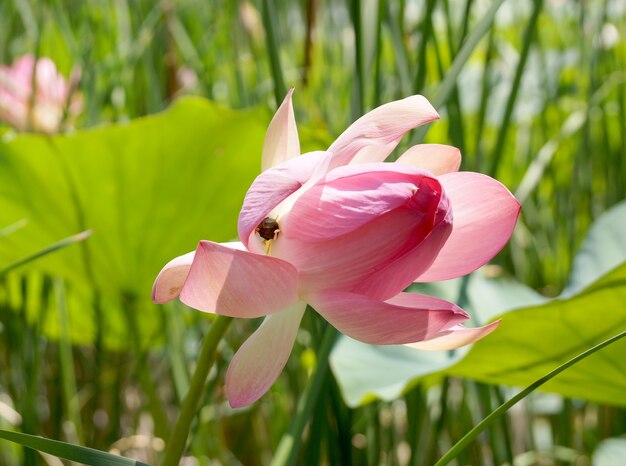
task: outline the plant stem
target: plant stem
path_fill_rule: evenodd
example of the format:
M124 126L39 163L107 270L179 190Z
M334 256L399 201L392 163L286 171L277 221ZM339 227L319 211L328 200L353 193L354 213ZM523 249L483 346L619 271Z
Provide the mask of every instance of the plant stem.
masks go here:
M463 437L449 450L442 457L434 466L443 466L447 464L452 460L473 440L486 428L514 405L542 385L571 366L575 364L603 348L617 341L626 336L626 330L596 345L564 363L543 377L539 379L493 411Z
M337 330L330 325L327 325L320 345L317 354L317 364L308 389L299 401L296 413L289 432L285 433L281 439L275 454L270 466L291 466L295 464L298 452L302 439L302 434L318 399L321 388L328 372L329 355L337 336Z
M233 318L219 315L214 320L202 346L196 368L191 380L188 392L182 404L179 415L173 430L170 435L166 448L165 455L160 466L177 466L184 451L191 426L198 409L199 402L203 394L206 380L214 359L216 348Z

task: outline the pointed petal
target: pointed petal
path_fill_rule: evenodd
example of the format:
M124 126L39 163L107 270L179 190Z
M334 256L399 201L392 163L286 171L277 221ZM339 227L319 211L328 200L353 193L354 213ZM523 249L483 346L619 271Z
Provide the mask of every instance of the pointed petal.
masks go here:
M226 374L226 391L230 405L234 408L244 407L256 401L268 391L282 371L290 355L306 304L300 301L286 310L266 317L260 327L246 340L233 357Z
M428 282L452 279L470 273L486 263L502 249L512 235L521 206L505 186L497 181L483 174L468 172L458 172L443 175L438 177L451 204L454 218L452 233L429 269L417 278L419 282Z
M427 170L435 175L441 175L446 173L458 171L461 163L461 155L460 150L454 147L440 144L420 144L411 147L400 156L395 162Z
M407 346L417 349L424 350L449 350L470 344L486 336L495 330L500 325L500 320L491 323L485 326L474 328L467 328L462 325L456 325L447 330L441 332L432 338L426 340L408 344Z
M431 338L444 328L448 328L467 319L467 314L455 304L433 297L411 293L402 293L386 301L381 301L362 295L348 292L326 291L309 296L309 302L326 320L343 333L355 339L370 344L403 344Z
M341 134L328 150L335 154L329 169L348 164L355 158L354 162L381 162L390 154L406 132L414 128L439 118L439 116L427 99L420 95L416 95L385 104L371 111L352 124L345 132Z
M189 272L180 294L180 300L187 305L204 312L215 313L235 317L249 318L262 316L281 311L297 301L298 273L292 265L279 259L230 248L213 242L201 241L198 246Z
M303 241L322 241L331 239L351 232L380 216L412 201L430 204L432 200L431 194L436 191L441 192L440 184L424 171L400 165L385 163L372 163L345 166L337 168L299 197L290 211L281 224L281 233L288 238L297 238Z
M324 163L330 157L324 152L311 152L291 159L260 174L251 185L245 197L238 221L238 231L239 237L245 246L248 247L249 238L251 234L261 221L280 203L306 183L319 165Z
M300 154L300 147L294 112L291 98L294 89L291 88L269 124L263 147L262 156L262 171L263 171L280 164Z

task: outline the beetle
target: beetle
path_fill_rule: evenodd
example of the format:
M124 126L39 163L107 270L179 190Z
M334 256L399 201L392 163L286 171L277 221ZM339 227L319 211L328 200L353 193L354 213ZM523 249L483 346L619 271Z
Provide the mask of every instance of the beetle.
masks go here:
M254 230L258 233L262 238L266 240L270 240L275 239L279 231L279 227L278 223L276 219L269 217L265 217Z

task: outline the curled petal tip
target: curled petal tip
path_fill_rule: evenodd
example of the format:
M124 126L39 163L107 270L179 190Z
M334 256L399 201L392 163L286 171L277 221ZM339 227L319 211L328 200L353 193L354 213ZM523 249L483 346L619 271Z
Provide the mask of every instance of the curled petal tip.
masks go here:
M439 119L439 115L427 99L420 95L414 95L400 100L384 104L372 110L360 118L344 131L328 149L335 154L331 169L348 163L381 162L391 153L407 131Z
M179 295L191 267L196 252L191 252L181 256L177 257L166 264L156 278L152 290L152 301L157 304L163 304L174 299Z
M459 324L455 325L427 340L416 342L405 345L416 349L436 351L441 350L449 350L454 349L471 344L485 337L495 330L502 321L498 320L481 327L467 328Z
M401 344L433 338L443 330L463 322L468 316L454 304L434 297L412 293L401 293L385 301L370 298L364 295L352 293L327 291L310 296L315 309L338 330L355 339L370 344Z

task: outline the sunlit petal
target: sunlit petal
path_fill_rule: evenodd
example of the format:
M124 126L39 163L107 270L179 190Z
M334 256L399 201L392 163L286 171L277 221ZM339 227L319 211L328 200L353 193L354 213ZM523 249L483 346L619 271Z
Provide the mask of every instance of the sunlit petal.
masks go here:
M230 405L235 408L246 406L256 401L266 393L281 373L290 355L295 339L306 305L302 302L298 302L286 310L267 316L261 325L241 346L231 361L226 376L226 391Z

